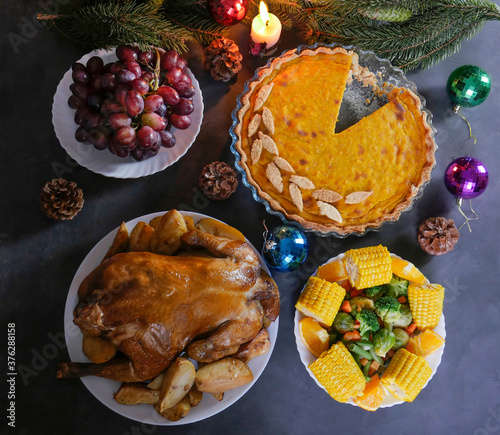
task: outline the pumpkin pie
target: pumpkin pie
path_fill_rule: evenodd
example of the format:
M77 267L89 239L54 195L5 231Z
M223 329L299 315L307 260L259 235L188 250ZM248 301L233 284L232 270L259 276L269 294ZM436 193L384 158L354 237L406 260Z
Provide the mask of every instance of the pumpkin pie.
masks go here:
M353 76L353 65L357 66L357 54L341 48L321 47L315 50L306 50L299 53L293 50L276 59L267 67L259 71L257 79L250 83L238 114L238 124L234 129L237 139L235 147L241 156L240 165L246 173L248 181L256 190L258 195L269 203L272 208L283 213L287 219L296 221L306 229L325 234L335 233L342 236L354 233L363 233L367 228L378 227L385 221L396 221L402 212L409 207L420 189L429 178L434 164L435 143L419 98L410 89L394 88L387 92L388 103L338 134L335 130L346 86Z

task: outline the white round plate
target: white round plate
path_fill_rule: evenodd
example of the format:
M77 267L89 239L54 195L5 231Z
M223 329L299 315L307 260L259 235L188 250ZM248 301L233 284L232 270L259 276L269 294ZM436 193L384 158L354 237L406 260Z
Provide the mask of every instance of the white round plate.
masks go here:
M175 163L184 155L194 142L200 130L203 117L203 100L201 90L198 82L190 70L186 70L196 91L193 97L194 110L190 116L192 120L191 126L185 130L171 129L176 138L176 146L168 148L161 147L159 153L154 157L138 162L129 157L125 158L118 157L105 150L101 151L96 149L91 145L87 145L77 142L74 136L78 126L74 121L75 110L69 108L67 101L72 94L69 88L73 82L71 67L64 75L57 88L54 98L52 110L52 119L56 135L61 145L76 162L94 172L105 176L119 178L137 178L153 174L162 170ZM96 50L85 55L77 61L85 65L89 58L96 55L101 57L105 64L116 60L115 51Z
M82 382L94 396L110 409L121 415L142 423L167 426L182 425L199 421L212 416L222 411L234 403L244 395L257 380L264 370L271 356L277 337L279 318L267 328L271 344L271 347L267 353L251 360L248 364L254 376L253 381L241 387L225 392L223 400L219 402L210 394L204 394L202 400L198 406L192 408L186 417L178 421L170 421L160 416L151 405L121 405L113 399L113 393L119 389L121 383L116 381L92 376L81 378ZM85 277L100 264L115 236L117 229L115 229L98 242L85 258L76 273L70 287L66 302L64 315L65 337L68 351L71 361L78 362L90 362L82 350L82 335L80 330L73 322L73 311L78 302L78 288ZM148 222L155 217L165 214L165 212L159 212L139 217L126 223L129 231L140 221ZM207 215L180 211L185 216L191 216L195 223ZM268 268L259 254L263 268L269 273ZM254 247L247 241L257 253Z
M295 321L294 330L297 348L302 362L311 376L320 388L325 389L318 381L311 371L308 366L317 359L305 346L300 336L299 327L300 320L305 316L296 309L295 316ZM429 364L432 370L431 375L423 388L425 388L436 372L439 365L440 365L445 346L444 344L432 354L425 358ZM387 390L385 396L380 408L386 408L406 402L397 399L390 393ZM438 334L445 339L446 337L444 313L442 314L439 323L434 330ZM332 258L325 263L326 264L343 258L344 253ZM348 403L355 406L359 406L351 400L345 403ZM390 254L395 257L402 258L394 254ZM311 276L316 276L317 271Z

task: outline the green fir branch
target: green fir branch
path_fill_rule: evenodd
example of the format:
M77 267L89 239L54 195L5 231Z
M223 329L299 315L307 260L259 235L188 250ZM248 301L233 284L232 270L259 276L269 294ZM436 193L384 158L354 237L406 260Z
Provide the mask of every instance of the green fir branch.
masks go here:
M500 20L500 8L491 0L266 0L269 10L279 18L284 29L300 31L308 44L337 42L347 45L354 45L365 50L371 50L404 69L427 68L458 51L462 43L480 32L487 21ZM181 52L187 50L186 41L194 40L204 44L228 34L230 29L217 23L208 14L206 0L69 0L64 4L54 3L54 9L38 17L50 27L55 29L74 44L83 48L110 48L119 44L137 43L142 47L153 45L164 48L173 48ZM249 27L258 12L260 0L250 0L247 13L243 23Z
M138 4L133 1L122 2L117 0L104 3L87 4L81 7L77 7L71 4L61 7L54 13L39 15L38 19L43 21L73 43L83 49L109 49L117 45L137 43L142 49L150 45L168 49L175 49L181 52L187 51L186 41L193 37L182 28L163 19L157 13L159 9L157 2Z
M202 44L208 44L215 39L228 35L229 28L215 22L208 13L205 2L185 0L180 1L169 1L165 10L165 17L177 25L183 28L190 33L195 40Z
M356 2L357 9L373 5L379 8L387 7L389 12L396 6L412 7L413 15L403 22L386 22L373 20L359 13L352 8L354 2L347 0L337 0L327 5L313 9L306 15L307 25L305 36L309 43L324 42L338 42L348 45L355 45L362 49L370 50L392 61L395 65L407 70L419 67L425 69L457 52L464 41L469 39L480 31L487 20L500 20L500 11L497 5L488 0L449 0L429 2L418 1L362 0Z

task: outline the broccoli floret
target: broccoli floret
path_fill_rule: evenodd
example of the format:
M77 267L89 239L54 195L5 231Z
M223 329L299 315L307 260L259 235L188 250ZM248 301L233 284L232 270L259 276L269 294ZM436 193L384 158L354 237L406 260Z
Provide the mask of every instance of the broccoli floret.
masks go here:
M386 353L394 346L396 338L394 333L384 328L382 328L373 335L374 350L376 354L382 357L385 357Z
M409 281L399 277L394 274L391 280L387 285L386 283L387 289L386 296L390 296L396 298L403 296L407 297L408 291Z
M368 297L375 298L373 299L380 297L385 293L387 289L386 285L379 285L377 286L376 286L365 289L365 293Z
M374 332L379 330L380 326L378 322L377 317L372 311L362 309L357 315L356 318L360 323L359 333L363 335L367 332L371 331Z
M412 320L412 314L410 309L408 305L402 304L400 308L401 317L393 323L394 328L395 327L400 327L405 328L411 324Z
M383 296L375 301L375 310L377 315L381 318L384 323L391 324L400 319L401 317L400 309L401 305L394 297L387 296Z

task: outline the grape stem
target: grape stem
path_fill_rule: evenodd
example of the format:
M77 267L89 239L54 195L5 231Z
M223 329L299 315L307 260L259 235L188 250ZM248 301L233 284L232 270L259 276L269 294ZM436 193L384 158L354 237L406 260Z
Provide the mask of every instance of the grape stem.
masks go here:
M156 47L154 47L156 54L156 63L154 72L153 87L153 92L156 92L159 86L160 70L160 65L161 57L159 51Z

